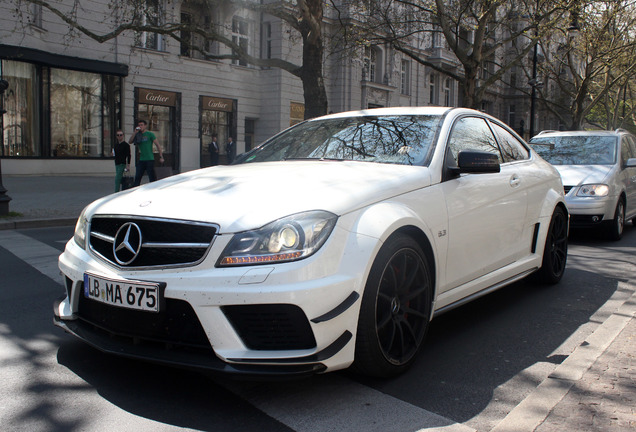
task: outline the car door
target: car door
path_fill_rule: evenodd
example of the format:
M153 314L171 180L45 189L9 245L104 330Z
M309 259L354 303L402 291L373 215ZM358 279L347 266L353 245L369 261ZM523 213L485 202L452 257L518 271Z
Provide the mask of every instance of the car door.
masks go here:
M526 197L524 192L520 190L521 181L514 164L502 164L500 173L474 174L465 174L443 181L442 186L446 199L448 218L448 250L444 285L439 287L441 292L448 291L514 262L517 257L526 211ZM464 117L454 122L447 143L447 160L451 163L457 160L457 154L462 150L478 150L497 154L502 163L503 159L494 136L485 119L478 117ZM465 290L460 290L449 299L453 301L472 293Z
M621 176L626 188L626 214L628 218L636 214L636 167L626 167L627 160L631 158L636 158L636 139L632 136L624 136L622 140L621 157L622 172Z

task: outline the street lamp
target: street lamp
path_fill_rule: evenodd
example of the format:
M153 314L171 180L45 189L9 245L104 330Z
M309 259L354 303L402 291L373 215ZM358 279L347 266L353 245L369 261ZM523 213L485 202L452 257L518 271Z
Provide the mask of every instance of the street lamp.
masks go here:
M9 215L9 202L12 199L6 194L7 190L3 187L2 181L1 158L0 161L0 216ZM6 110L3 109L3 95L5 91L9 86L9 84L5 79L0 79L0 126L2 126L3 125L2 118ZM0 133L4 129L0 127ZM1 144L3 147L3 143L0 143ZM4 153L2 150L2 154Z

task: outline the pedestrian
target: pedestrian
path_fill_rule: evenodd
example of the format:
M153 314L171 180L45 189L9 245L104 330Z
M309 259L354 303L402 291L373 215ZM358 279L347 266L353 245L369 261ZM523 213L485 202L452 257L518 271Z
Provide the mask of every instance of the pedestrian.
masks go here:
M119 192L121 188L122 179L125 172L129 172L131 158L130 145L124 139L124 132L119 128L116 132L116 143L113 150L116 171L115 182L115 192Z
M136 163L136 170L134 186L138 186L145 172L147 173L150 182L154 182L156 179L156 174L154 168L154 160L153 145L155 146L160 156L160 163L164 162L163 154L156 137L154 133L147 130L147 122L144 120L139 120L135 133L131 136L130 141L136 145L139 150L139 157Z
M210 166L214 166L218 165L219 155L219 146L217 142L217 135L213 134L211 138L212 140L209 144L208 149L210 157Z
M228 139L226 146L227 162L229 164L230 164L235 160L236 156L236 146L234 142L232 137L230 136Z

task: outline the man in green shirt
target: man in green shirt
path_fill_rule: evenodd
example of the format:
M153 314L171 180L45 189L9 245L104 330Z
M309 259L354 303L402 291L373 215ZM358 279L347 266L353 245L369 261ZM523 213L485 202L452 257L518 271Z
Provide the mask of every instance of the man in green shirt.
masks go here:
M161 149L153 132L147 131L147 122L144 120L139 120L135 133L130 137L130 142L135 144L139 149L139 158L136 163L136 173L134 182L134 186L138 186L140 183L144 172L147 172L150 183L156 180L156 176L154 168L154 160L153 145L155 146L160 156L160 163L164 162L163 154Z

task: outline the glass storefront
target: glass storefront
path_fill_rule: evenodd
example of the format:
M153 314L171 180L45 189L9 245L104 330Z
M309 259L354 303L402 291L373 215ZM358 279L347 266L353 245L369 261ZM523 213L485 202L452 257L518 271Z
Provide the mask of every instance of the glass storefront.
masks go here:
M11 61L2 61L2 77L9 83L9 87L5 92L3 100L3 106L6 111L2 120L3 140L0 155L11 157L37 157L41 155L39 120L39 111L37 107L41 105L38 98L36 68L33 64Z
M5 93L3 102L6 113L2 118L3 141L0 155L4 157L79 158L95 158L110 157L113 144L115 130L121 126L121 78L116 76L50 67L31 63L8 60L2 60L2 77L9 82L9 87Z
M201 117L200 166L205 167L210 166L211 162L210 160L209 147L213 135L217 135L217 140L221 157L219 162L222 163L226 160L225 147L229 136L233 136L235 143L237 138L233 134L235 105L235 101L228 99L209 97L201 97Z
M178 171L179 167L178 158L179 153L178 146L178 139L179 131L177 127L177 120L179 117L180 94L151 89L135 88L135 94L137 102L136 106L135 127L138 121L143 120L147 121L147 130L152 132L156 135L157 142L161 148L165 159L164 165ZM129 137L133 131L125 131L125 136ZM157 151L153 146L153 152Z

